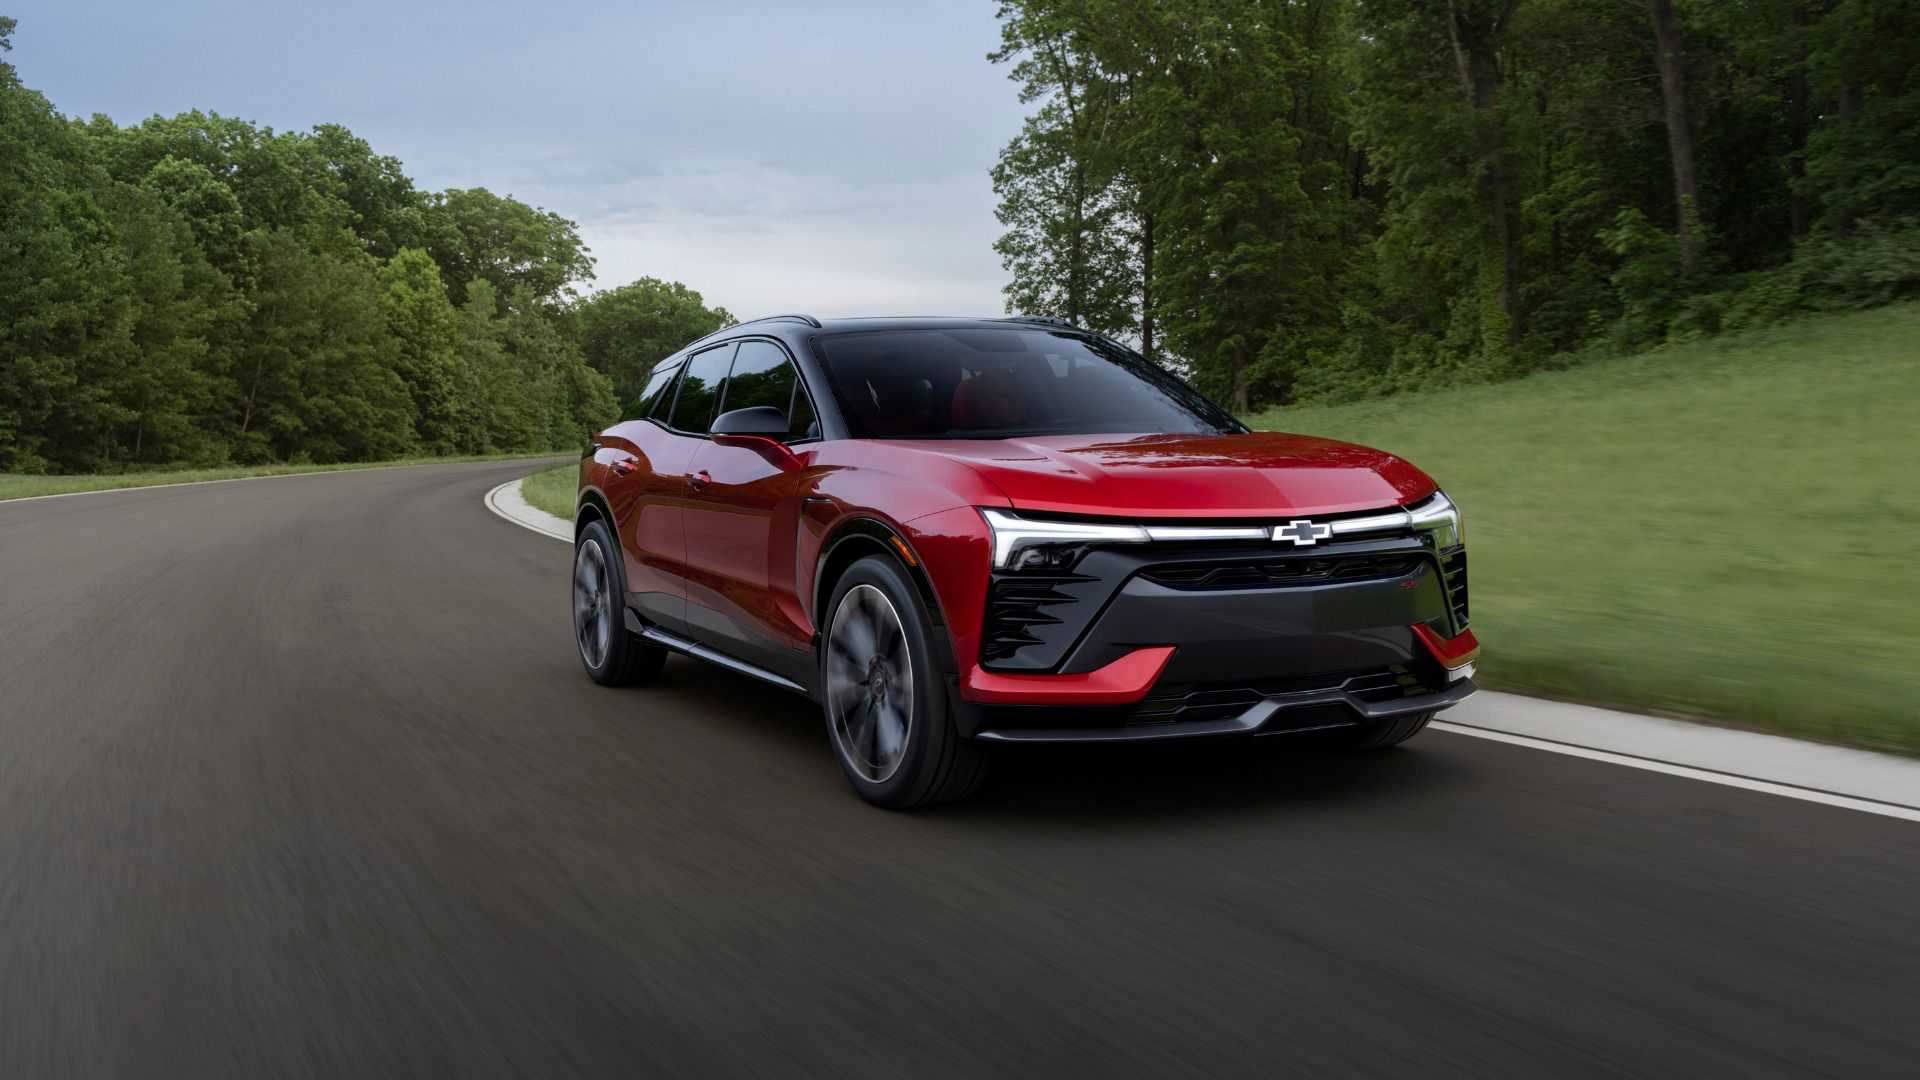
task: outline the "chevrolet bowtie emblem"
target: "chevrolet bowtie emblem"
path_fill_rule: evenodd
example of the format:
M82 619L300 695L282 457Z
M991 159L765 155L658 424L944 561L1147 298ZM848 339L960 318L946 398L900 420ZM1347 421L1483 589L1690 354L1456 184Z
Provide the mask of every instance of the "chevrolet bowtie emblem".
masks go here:
M1272 537L1273 542L1289 541L1296 547L1312 546L1330 537L1332 533L1330 525L1304 520L1294 520L1286 524L1274 527Z

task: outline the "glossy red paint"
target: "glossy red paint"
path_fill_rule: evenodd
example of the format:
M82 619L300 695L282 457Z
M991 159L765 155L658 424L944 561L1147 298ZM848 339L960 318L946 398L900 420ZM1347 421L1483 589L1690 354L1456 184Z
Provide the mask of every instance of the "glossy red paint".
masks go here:
M962 679L960 690L963 699L988 704L1076 705L1083 706L1135 704L1147 695L1175 651L1174 646L1141 648L1094 671L1079 674L1031 675L993 673L975 666Z
M679 602L678 610L657 606L642 614L725 649L752 639L783 652L807 656L818 624L816 577L825 551L855 521L873 522L902 538L935 594L937 621L950 639L961 696L976 702L1106 704L1139 701L1174 651L1171 646L1143 649L1094 672L1064 675L1009 675L985 671L979 661L992 544L980 506L1128 519L1267 518L1371 509L1417 501L1437 489L1427 475L1391 454L1318 438L1271 434L1220 436L1122 435L985 440L833 440L788 446L759 437L692 438L644 421L629 421L603 432L592 460L583 464L582 483L604 492L616 517L631 590ZM623 460L635 466L629 475L616 471Z
M899 528L919 559L940 603L940 614L953 645L960 681L964 687L982 670L979 661L991 556L991 539L983 518L972 505L915 518Z
M626 422L600 433L591 466L583 466L583 483L590 483L603 493L614 516L614 529L622 550L627 586L631 592L657 598L654 612L671 628L678 629L684 617L685 587L685 536L682 516L694 493L686 478L698 441L676 436L651 423Z
M1422 499L1437 489L1433 481L1414 466L1388 453L1341 442L1281 432L1232 435L1053 436L1003 440L896 441L879 443L904 454L933 455L971 467L1007 497L1013 507L1032 511L1148 519L1260 517L1328 514L1388 506Z
M1442 638L1426 624L1416 624L1412 628L1415 635L1445 669L1454 670L1474 662L1479 655L1480 647L1476 637L1470 629L1450 639Z
M689 625L697 631L703 624L701 608L714 610L739 627L755 632L790 648L806 648L813 630L797 600L797 545L802 499L810 487L805 457L780 447L784 454L768 454L764 446L716 441L698 441L689 469L703 481L683 509ZM717 623L708 630L738 631Z
M798 458L792 450L777 439L756 435L714 434L710 440L717 446L751 450L776 469L788 471L802 467Z

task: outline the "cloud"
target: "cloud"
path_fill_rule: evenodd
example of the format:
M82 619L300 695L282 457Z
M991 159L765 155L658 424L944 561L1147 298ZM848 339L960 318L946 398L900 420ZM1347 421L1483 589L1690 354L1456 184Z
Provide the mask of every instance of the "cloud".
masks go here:
M577 220L598 261L600 288L645 276L679 279L743 317L788 309L830 314L999 311L1003 273L990 245L998 233L987 171L1022 117L1014 89L984 55L999 43L992 5L974 0L743 4L586 2L532 9L506 2L277 4L212 0L153 5L143 0L15 0L21 26L11 60L67 114L107 113L122 123L199 106L289 130L340 122L402 161L423 188L486 186Z

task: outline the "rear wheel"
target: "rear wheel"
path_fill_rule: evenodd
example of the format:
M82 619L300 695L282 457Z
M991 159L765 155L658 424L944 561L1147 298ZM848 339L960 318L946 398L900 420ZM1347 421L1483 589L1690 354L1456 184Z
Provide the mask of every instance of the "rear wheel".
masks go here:
M836 757L856 791L869 803L899 809L958 799L974 791L985 776L985 755L973 741L961 738L949 711L943 682L933 649L933 631L914 587L896 563L883 556L870 556L852 565L837 584L827 608L829 615L821 649L823 708Z
M602 521L594 520L582 530L577 540L572 593L573 624L580 659L589 677L601 685L616 686L650 682L664 666L666 650L625 629L624 597L625 593L619 550Z

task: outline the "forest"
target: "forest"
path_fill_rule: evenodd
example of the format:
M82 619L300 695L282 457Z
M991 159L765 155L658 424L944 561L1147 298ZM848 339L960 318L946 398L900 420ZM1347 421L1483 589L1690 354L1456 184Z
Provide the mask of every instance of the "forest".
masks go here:
M994 168L1010 308L1067 318L1128 340L1241 412L1302 401L1337 401L1517 376L1601 352L1635 351L1820 310L1873 306L1920 292L1920 4L1909 0L1010 0L999 7L1004 43L994 55L1017 85L1030 115Z
M291 134L200 111L120 127L103 117L71 122L0 62L0 473L74 473L176 466L347 461L575 448L616 414L618 395L672 348L733 321L683 285L647 279L581 297L594 263L571 220L484 189L419 191L398 164L337 124ZM10 48L14 21L0 17L0 49Z
M1898 0L1010 0L999 5L1002 64L1029 114L993 167L1009 311L1060 316L1131 343L1244 414L1303 401L1337 401L1513 377L1603 351L1635 351L1820 310L1873 306L1920 293L1920 3ZM291 133L199 111L122 126L103 116L69 120L0 61L0 473L73 473L532 451L571 447L609 420L651 362L734 319L681 283L651 279L590 291L594 262L573 221L482 188L421 191L392 158L338 124ZM0 17L0 50L11 50L14 21Z

